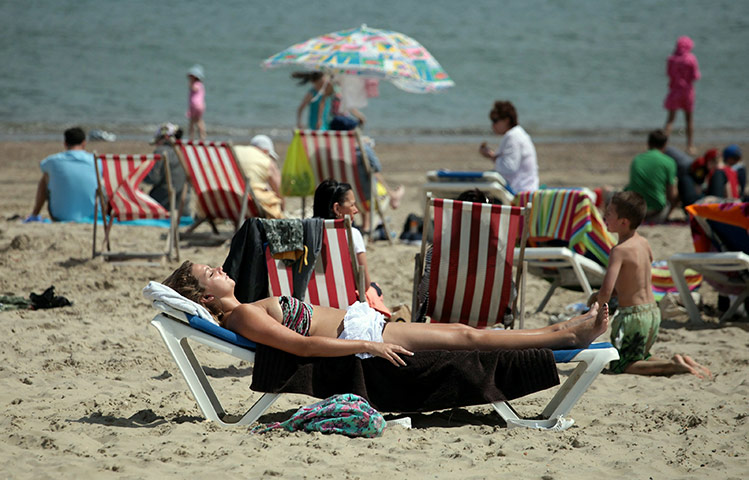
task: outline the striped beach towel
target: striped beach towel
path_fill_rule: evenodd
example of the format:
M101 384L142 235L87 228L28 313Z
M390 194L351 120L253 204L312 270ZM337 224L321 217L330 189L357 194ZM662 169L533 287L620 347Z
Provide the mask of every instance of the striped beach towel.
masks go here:
M601 216L587 191L583 189L545 189L532 192L519 192L512 204L522 206L532 201L530 219L529 246L539 246L540 243L555 240L567 242L569 248L579 254L584 255L589 252L604 266L608 265L609 252L616 243L607 230Z
M666 261L657 261L652 264L651 269L652 291L656 301L658 302L668 293L674 293L678 295L678 290L673 281L672 276ZM703 278L701 274L691 269L685 269L685 278L690 291L697 289L701 285Z

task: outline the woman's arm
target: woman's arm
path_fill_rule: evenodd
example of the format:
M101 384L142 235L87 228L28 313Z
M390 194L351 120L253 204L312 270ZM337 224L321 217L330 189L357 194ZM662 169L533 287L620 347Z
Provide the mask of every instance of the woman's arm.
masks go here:
M503 171L508 172L515 172L520 168L521 158L521 150L520 145L517 139L510 136L505 136L499 150L495 155L495 166L500 168L494 168L501 174Z
M259 343L302 357L334 357L352 355L358 353L367 353L387 359L395 365L406 365L399 354L413 355L410 351L398 345L357 340L344 340L335 338L316 336L307 337L299 334L282 325L269 315L265 309L259 306L251 304L242 304L233 311L227 321L227 328L239 334L252 341Z
M305 108L310 102L312 98L312 94L309 92L307 92L299 106L297 110L296 119L298 129L303 129L304 127L301 121L301 117L303 112Z

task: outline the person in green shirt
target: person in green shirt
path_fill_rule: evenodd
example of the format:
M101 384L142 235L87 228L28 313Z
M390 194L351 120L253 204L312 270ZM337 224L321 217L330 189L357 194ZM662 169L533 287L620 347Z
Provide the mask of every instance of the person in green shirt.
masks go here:
M677 175L677 169L675 161L664 153L668 137L661 129L650 131L648 138L648 151L638 155L634 158L630 166L629 182L625 190L637 192L646 200L647 208L646 221L657 223L665 222L678 201Z

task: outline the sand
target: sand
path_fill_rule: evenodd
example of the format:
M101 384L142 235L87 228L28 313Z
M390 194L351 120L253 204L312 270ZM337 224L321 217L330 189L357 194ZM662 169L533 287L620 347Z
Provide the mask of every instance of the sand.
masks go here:
M665 357L684 352L701 361L716 374L709 382L686 374L669 378L601 375L570 413L577 423L564 433L505 428L487 405L412 416L414 428L391 427L375 440L277 431L252 436L245 427L225 429L205 421L155 329L148 323L155 313L139 292L150 279L162 280L177 264L114 264L91 258L92 225L78 224L21 224L32 207L41 158L62 148L58 142L4 142L0 144L0 294L27 296L51 286L74 303L69 307L39 311L0 312L0 404L3 408L0 459L4 478L132 478L197 477L219 472L222 478L497 478L506 473L521 478L598 478L602 476L644 478L745 478L747 470L749 395L747 320L719 324L712 308L705 312L702 326L687 326L686 315L664 322L653 354ZM624 184L630 159L644 146L639 143L542 143L538 145L542 182L552 186ZM422 213L424 171L436 168L487 169L474 144L377 144L388 180L408 188L401 208L390 212L393 225L400 230L407 213ZM410 304L415 246L378 244L369 246L368 259L372 278L381 283L388 305ZM209 350L197 348L228 412L244 411L259 396L248 389L250 366ZM642 227L658 259L693 250L687 226ZM163 228L114 227L121 246L150 247L163 241ZM182 257L212 264L223 263L228 246L184 241ZM569 304L582 300L579 293L564 291L556 294L543 313L527 315L526 326L543 326ZM285 419L300 406L315 401L307 396L285 395L260 419L264 422ZM151 151L146 141L90 144L101 152L134 153ZM536 415L554 389L514 401L521 414ZM545 290L544 281L530 278L526 298L531 312ZM700 289L707 306L715 306L716 294L709 286ZM277 146L283 158L286 145ZM561 366L563 378L571 370Z

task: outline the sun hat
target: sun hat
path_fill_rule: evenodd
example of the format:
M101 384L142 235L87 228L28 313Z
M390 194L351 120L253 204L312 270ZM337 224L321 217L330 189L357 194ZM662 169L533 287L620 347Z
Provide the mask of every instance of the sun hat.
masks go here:
M196 64L189 69L188 74L196 78L201 81L204 79L204 70L202 66L203 65Z
M278 160L278 156L274 149L274 145L271 139L266 135L260 134L255 136L251 139L250 144L258 148L267 152L270 156L276 160Z
M175 137L179 128L178 126L169 122L167 122L160 125L157 129L151 144L155 143L163 138Z
M739 146L735 144L728 145L723 151L723 159L732 158L742 159L742 154Z

